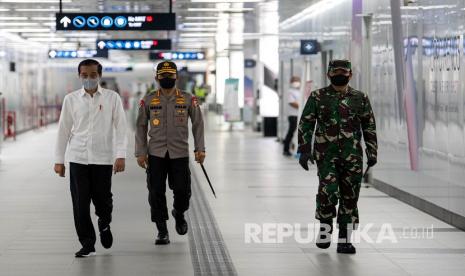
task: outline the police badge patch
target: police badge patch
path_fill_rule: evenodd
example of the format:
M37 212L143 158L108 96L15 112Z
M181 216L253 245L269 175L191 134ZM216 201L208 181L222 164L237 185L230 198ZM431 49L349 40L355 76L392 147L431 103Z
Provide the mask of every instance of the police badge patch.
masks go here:
M198 107L199 106L197 97L196 96L192 96L192 106L194 107Z

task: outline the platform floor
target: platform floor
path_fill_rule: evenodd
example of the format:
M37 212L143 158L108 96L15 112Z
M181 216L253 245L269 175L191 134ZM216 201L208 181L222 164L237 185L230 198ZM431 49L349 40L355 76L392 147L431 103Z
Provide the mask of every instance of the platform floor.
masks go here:
M372 188L362 188L360 200L361 227L372 222L368 235L375 240L381 230L391 230L398 243L387 240L377 243L363 241L357 245L358 254L349 256L337 254L334 243L328 250L317 249L313 241L301 243L293 237L287 237L280 243L263 240L259 243L246 243L245 230L247 225L285 224L304 233L314 233L307 225L315 222L314 215L317 180L315 167L309 173L302 170L295 159L281 156L281 145L272 138L263 138L259 134L246 131L231 132L220 130L216 120L210 120L207 135L207 158L205 164L218 195L215 200L198 165L193 164L193 174L198 181L200 198L213 214L235 271L239 275L456 275L465 275L465 233ZM144 170L138 168L134 158L128 157L126 172L113 177L114 220L111 226L116 240L112 249L106 250L97 244L97 256L85 259L75 259L74 254L79 248L73 225L68 179L58 178L53 171L53 150L57 126L50 127L18 136L17 141L4 141L0 160L0 275L200 275L198 265L209 266L203 258L193 262L192 253L193 236L178 236L174 230L173 219L169 220L171 245L154 246L155 228L150 221ZM413 238L412 229L420 229L434 227L433 238ZM199 236L204 226L199 226Z

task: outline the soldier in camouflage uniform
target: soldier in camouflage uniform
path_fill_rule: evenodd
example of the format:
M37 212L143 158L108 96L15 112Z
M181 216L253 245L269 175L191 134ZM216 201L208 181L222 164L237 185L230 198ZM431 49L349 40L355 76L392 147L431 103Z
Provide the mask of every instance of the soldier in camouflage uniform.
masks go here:
M338 253L355 253L355 248L350 242L350 234L359 222L359 218L357 204L363 175L363 152L361 144L362 133L366 145L367 165L370 167L375 165L377 161L377 142L375 118L367 95L350 87L348 83L352 76L351 63L346 60L333 60L329 64L327 77L331 80L331 85L312 92L307 101L300 120L298 138L301 156L299 162L304 169L308 171L308 161L317 163L319 182L318 193L316 197L316 219L320 220L321 226L317 242L317 246L324 249L329 247L332 230L332 220L336 215L336 206L339 200L339 206L337 214L337 222L339 229ZM311 142L315 130L315 136L313 152Z

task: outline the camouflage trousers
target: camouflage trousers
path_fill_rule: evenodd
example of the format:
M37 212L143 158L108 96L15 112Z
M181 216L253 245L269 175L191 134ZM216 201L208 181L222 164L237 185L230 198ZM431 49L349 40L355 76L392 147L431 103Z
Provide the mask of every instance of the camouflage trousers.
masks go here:
M316 212L315 217L319 220L328 220L336 217L336 205L339 203L337 215L337 222L339 226L347 227L348 224L353 224L354 229L359 222L359 217L357 205L361 185L363 165L362 158L353 159L349 162L340 158L329 158L326 156L323 160L317 161L319 184L318 193L316 197Z

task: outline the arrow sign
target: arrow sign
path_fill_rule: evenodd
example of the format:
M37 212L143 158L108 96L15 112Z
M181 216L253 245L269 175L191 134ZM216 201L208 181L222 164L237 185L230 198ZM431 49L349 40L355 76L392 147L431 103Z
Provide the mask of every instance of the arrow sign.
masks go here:
M175 13L56 13L56 30L73 31L77 30L82 31L116 30L129 31L146 31L169 30L176 30L176 17Z
M107 44L103 41L101 41L98 43L98 47L101 49L104 49L106 45Z
M53 50L49 52L49 56L52 58L55 58L57 56L57 52Z
M60 20L61 25L62 23L65 29L66 28L67 28L70 23L71 23L71 19L68 17L66 16L64 17Z
M316 54L320 51L320 47L318 41L314 39L309 39L311 40L301 40L300 53L302 55L312 55Z
M313 49L313 46L310 44L308 44L304 47L309 51Z

